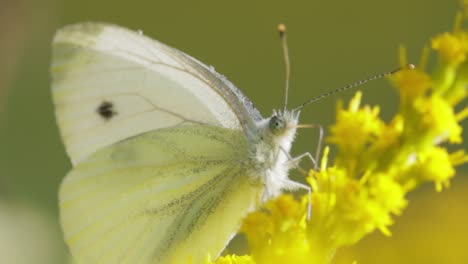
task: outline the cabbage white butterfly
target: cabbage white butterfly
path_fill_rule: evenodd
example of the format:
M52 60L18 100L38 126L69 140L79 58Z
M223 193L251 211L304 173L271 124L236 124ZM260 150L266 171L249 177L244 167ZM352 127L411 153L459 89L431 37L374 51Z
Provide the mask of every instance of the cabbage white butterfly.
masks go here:
M293 110L274 111L271 117L263 118L250 101L232 84L213 69L184 53L144 36L139 32L104 23L83 23L64 27L57 32L53 41L52 70L52 93L58 126L73 168L63 180L59 193L60 219L66 241L75 260L80 263L201 263L207 255L218 256L237 229L243 217L264 200L277 195L284 189L309 188L288 179L288 171L299 158L312 155L306 153L295 159L289 158L289 153L298 125L299 110L303 105Z

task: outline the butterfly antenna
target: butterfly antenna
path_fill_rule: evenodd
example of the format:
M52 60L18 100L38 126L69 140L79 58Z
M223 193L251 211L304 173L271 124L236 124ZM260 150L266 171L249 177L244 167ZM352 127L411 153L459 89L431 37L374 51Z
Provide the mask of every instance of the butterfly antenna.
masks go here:
M404 66L399 68L392 71L381 73L370 77L366 79L360 80L356 82L352 83L340 88L330 91L313 98L303 103L297 107L292 110L293 111L297 111L310 104L326 97L346 90L349 89L357 87L370 81L378 79L392 75L402 70L409 69L414 69L416 65L410 64L408 64Z
M286 30L286 26L283 24L278 24L278 29L281 41L281 45L283 49L283 52L285 64L285 79L286 77L285 84L285 93L284 110L288 109L287 108L289 88L290 70L290 62L288 48L287 43Z

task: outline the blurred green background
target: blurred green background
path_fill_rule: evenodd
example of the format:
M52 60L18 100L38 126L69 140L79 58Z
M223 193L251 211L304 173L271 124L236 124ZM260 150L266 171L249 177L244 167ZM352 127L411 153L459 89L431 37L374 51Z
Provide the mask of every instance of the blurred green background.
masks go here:
M232 1L208 0L203 1L79 0L0 0L0 263L66 263L67 255L58 224L57 191L62 178L71 167L62 146L55 123L49 88L50 43L55 30L65 24L84 21L103 21L141 30L147 35L179 49L214 67L237 85L254 102L264 116L268 116L273 108L283 107L284 66L276 26L280 22L287 24L292 67L290 105L297 105L306 99L370 75L393 69L398 66L397 51L400 44L406 45L410 62L418 63L422 48L432 36L452 29L455 14L459 7L459 2L454 0L334 1L317 0L309 1L244 0ZM403 217L397 219L393 240L377 234L365 239L357 246L337 253L337 263L349 263L356 258L361 263L468 263L468 254L462 245L468 243L468 203L468 182L461 176L453 180L453 187L441 194L435 194L431 185L410 196L414 201ZM396 110L398 103L396 94L386 80L379 80L359 88L364 91L364 103L382 105L382 115L388 120ZM318 102L304 109L301 118L302 123L320 123L326 127L333 122L336 100L340 98L348 100L355 92L345 92ZM302 130L292 152L315 151L317 131ZM460 169L461 174L467 174L466 166Z

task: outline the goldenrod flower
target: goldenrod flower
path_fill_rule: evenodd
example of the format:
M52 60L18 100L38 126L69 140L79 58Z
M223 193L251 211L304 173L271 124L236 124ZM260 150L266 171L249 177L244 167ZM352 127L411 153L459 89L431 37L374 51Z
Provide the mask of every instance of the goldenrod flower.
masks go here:
M420 69L405 69L398 72L393 75L392 80L397 88L401 98L402 104L406 104L411 101L415 98L424 94L429 90L432 84L431 77L425 72Z
M450 33L446 32L438 36L433 39L431 45L433 49L439 52L440 59L445 63L449 64L450 66L454 66L459 64L466 60L466 54L468 50L467 36L465 32L455 33Z
M225 256L218 258L215 262L211 262L210 258L209 257L205 263L205 264L209 264L213 263L220 264L254 264L256 263L252 258L251 256L245 256L227 255L229 256Z
M432 147L434 148L429 148L426 152L422 152L418 157L418 159L412 167L410 171L411 175L410 176L414 181L418 182L431 181L435 183L437 191L441 191L443 187L448 187L450 178L451 178L455 175L455 171L451 163L450 157L446 150L442 148L438 147Z
M337 113L337 123L330 128L331 134L328 141L337 145L341 154L340 165L344 166L351 170L358 166L355 162L364 160L356 157L361 155L366 147L374 142L380 135L385 124L378 118L379 108L375 107L372 108L368 106L359 109L361 93L358 93L350 103L348 109L343 109L342 104L338 104Z
M466 99L468 83L468 33L458 30L452 33L444 33L432 39L431 48L438 54L439 62L433 74L427 73L422 67L402 70L390 78L400 96L399 112L388 123L380 119L378 106L361 105L362 93L358 91L347 107L340 102L337 107L336 122L331 128L327 142L336 146L338 152L331 163L329 156L329 147L325 148L319 171L311 171L306 179L313 191L310 198L306 195L297 200L291 195L285 194L265 204L264 208L247 216L241 228L249 243L251 255L240 257L231 255L218 259L215 263L221 264L228 263L296 263L330 263L338 248L355 244L366 235L377 230L388 236L395 216L400 215L407 205L406 194L424 183L433 182L437 191L449 186L450 180L455 174L455 167L468 162L468 157L463 150L448 152L446 145L462 143L462 128L459 123L468 117L467 106L457 113L454 108ZM307 220L307 209L309 198L312 202L312 218ZM402 53L400 57L403 66L406 55Z

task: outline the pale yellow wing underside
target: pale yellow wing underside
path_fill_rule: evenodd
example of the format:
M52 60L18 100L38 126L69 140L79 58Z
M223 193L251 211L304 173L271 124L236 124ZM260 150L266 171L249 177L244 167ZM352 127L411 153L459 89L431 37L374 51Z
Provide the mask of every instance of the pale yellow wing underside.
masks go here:
M251 129L254 120L262 118L248 100L229 82L211 68L206 66L184 53L144 36L140 33L116 26L100 23L83 23L64 27L57 32L53 41L52 64L52 92L58 124L68 154L73 164L77 164L96 151L121 140L146 132L188 122L195 122L245 131ZM107 111L107 115L100 115L98 110L102 107Z
M218 255L238 228L242 218L255 204L261 194L262 186L255 182L248 175L250 166L247 157L247 143L242 132L229 129L193 124L187 124L146 133L115 144L97 152L75 167L66 177L61 186L59 195L61 223L65 234L65 239L76 261L85 264L145 263L177 264L202 262L208 254L214 257Z

